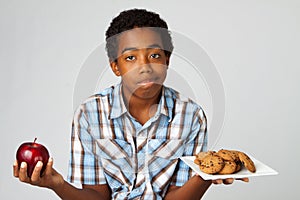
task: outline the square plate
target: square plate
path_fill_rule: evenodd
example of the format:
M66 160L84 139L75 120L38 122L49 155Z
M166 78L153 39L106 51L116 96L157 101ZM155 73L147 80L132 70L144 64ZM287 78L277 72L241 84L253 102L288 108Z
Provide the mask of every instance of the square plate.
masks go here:
M228 178L242 178L258 176L272 175L276 175L279 173L278 172L261 162L254 158L250 156L249 156L253 161L255 165L256 169L256 171L257 172L253 173L249 171L243 166L241 170L239 172L232 174L221 175L217 174L213 175L209 174L207 174L201 171L198 165L194 163L195 157L196 156L186 156L184 157L180 157L180 159L184 162L198 174L205 180L225 179Z

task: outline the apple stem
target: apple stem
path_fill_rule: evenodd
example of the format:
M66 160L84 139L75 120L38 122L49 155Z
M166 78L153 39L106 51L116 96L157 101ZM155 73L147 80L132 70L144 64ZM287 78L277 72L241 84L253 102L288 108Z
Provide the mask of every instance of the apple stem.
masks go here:
M35 144L37 139L37 138L35 138L34 141Z

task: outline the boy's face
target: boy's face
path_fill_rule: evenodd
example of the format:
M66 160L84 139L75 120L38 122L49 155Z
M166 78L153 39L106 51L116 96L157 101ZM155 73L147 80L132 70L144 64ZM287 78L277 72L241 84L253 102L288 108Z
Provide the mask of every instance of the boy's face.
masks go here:
M128 97L128 95L134 95L137 97L145 99L152 98L159 95L163 83L166 77L169 58L165 55L161 38L159 34L149 28L137 28L121 33L118 37L118 49L117 53L118 57L115 62L111 62L111 68L116 75L122 77L123 89L124 94Z

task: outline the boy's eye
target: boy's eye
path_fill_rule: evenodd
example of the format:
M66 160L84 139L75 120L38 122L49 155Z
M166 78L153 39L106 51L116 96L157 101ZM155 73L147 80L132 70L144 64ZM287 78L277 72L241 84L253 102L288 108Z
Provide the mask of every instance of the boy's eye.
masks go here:
M135 60L135 57L133 56L127 56L125 59L129 61Z
M160 54L151 54L151 56L149 57L154 58L159 58L160 56Z

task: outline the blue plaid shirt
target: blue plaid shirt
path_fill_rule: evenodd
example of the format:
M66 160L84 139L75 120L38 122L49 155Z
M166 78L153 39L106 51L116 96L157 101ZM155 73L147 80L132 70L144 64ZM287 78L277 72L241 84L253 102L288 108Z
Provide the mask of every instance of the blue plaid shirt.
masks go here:
M163 86L162 95L155 115L142 125L133 118L127 110L122 97L122 86L119 84L105 90L101 93L93 96L86 100L76 111L72 125L71 148L71 152L68 179L71 182L78 182L82 184L108 184L112 192L112 199L162 199L166 193L169 185L182 186L192 175L192 170L183 162L178 158L182 156L190 156L202 151L206 150L207 142L206 130L207 124L205 115L201 107L189 99L183 97L177 92L170 88Z

